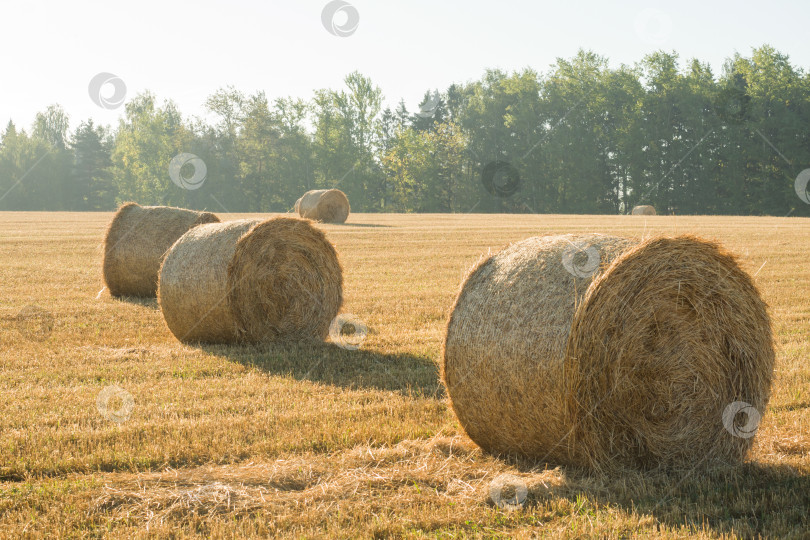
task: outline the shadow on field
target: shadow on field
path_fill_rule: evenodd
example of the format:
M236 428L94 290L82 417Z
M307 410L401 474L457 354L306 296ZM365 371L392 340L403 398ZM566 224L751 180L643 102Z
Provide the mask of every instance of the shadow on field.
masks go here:
M367 388L397 392L404 395L443 398L445 388L439 383L437 365L428 358L405 354L386 354L363 350L347 350L330 343L302 343L298 344L275 344L260 346L239 346L203 345L202 349L211 354L224 357L230 360L254 367L275 375L290 376L298 380L303 380L355 389Z
M806 402L794 403L790 403L779 406L770 406L768 410L775 411L795 411L801 409L806 409L810 408L810 401L804 401Z
M329 224L334 225L345 227L356 227L377 228L392 228L392 225L376 224L372 224L350 223L344 223L340 224Z
M114 301L143 306L155 310L159 310L159 306L156 298L152 297L130 297L125 296L121 297L111 297Z
M528 484L527 507L540 506L549 498L560 497L570 500L572 514L592 515L597 507L617 507L644 520L644 516L651 516L669 528L688 527L691 534L707 531L714 534L743 537L782 537L805 538L810 528L810 476L806 470L801 472L788 465L761 464L753 462L737 466L721 466L676 472L648 472L628 471L612 476L594 476L580 470L568 469L561 473L562 481L554 483L545 481ZM537 471L537 463L516 465L523 472Z

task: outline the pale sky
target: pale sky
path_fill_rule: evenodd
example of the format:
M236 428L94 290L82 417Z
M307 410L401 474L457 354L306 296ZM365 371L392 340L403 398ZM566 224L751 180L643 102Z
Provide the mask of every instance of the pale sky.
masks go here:
M100 72L114 73L126 84L127 99L148 88L161 100L172 98L185 116L202 115L204 98L219 88L230 84L246 92L264 90L270 99L291 95L308 99L317 88L341 88L343 76L357 69L381 87L389 105L403 98L411 111L416 110L425 90L480 78L486 68L547 70L557 57L570 58L581 47L609 57L612 65L631 64L655 49L676 50L685 61L693 56L710 63L718 75L724 59L738 52L748 56L752 48L767 43L790 56L794 65L810 69L810 49L806 37L810 2L786 1L754 2L701 0L623 2L620 7L604 0L564 2L513 1L347 0L359 18L355 31L346 37L333 36L321 22L326 0L198 0L186 3L171 0L127 2L107 0L0 0L0 40L3 52L0 73L0 130L12 118L18 126L29 128L36 112L58 102L71 116L71 125L90 117L102 124L116 124L124 108L107 110L94 104L87 91L91 79ZM342 27L348 20L347 10L337 12L335 22Z

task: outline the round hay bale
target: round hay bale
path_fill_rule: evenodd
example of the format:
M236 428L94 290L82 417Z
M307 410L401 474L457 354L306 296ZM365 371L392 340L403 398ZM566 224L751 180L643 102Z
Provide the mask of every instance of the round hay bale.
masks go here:
M656 215L656 211L654 207L650 205L637 205L632 210L632 215Z
M735 435L725 423L724 412L733 402L748 402L760 415L764 412L770 392L775 358L770 320L765 305L753 280L740 268L734 256L716 244L688 237L651 239L622 253L606 272L593 281L575 315L568 343L567 411L575 428L574 441L588 453L588 462L606 462L614 455L622 464L635 464L643 467L693 465L703 461L739 462L744 458L754 439ZM609 437L597 433L609 425Z
M341 191L337 189L310 190L295 202L295 210L302 218L309 219L326 223L344 223L348 217L350 210L350 205L347 196Z
M342 304L342 270L335 249L322 232L307 221L295 218L279 217L263 221L246 220L204 225L191 230L177 241L168 254L161 268L158 300L168 327L179 340L184 342L229 343L255 343L284 340L324 339Z
M454 411L466 433L486 451L557 463L608 469L621 465L640 468L691 466L714 461L738 462L751 446L752 438L734 436L724 424L724 411L732 402L745 401L762 413L768 401L774 361L772 334L766 307L750 277L739 268L733 256L714 244L693 237L657 238L638 243L625 239L596 235L569 235L529 239L515 244L478 264L466 278L449 321L443 355L442 376Z
M567 427L562 416L564 406L563 383L564 353L576 303L585 293L589 280L586 275L607 263L631 243L623 239L597 235L569 235L552 237L536 237L514 244L492 257L481 262L466 278L448 323L442 369L442 377L456 415L470 438L486 450L495 454L519 454L544 458L554 462L567 462L567 448L563 443ZM597 250L599 261L592 256L593 249Z
M165 254L174 243L190 229L200 224L220 222L219 218L214 214L164 206L144 207L131 202L121 206L108 227L104 244L103 279L112 296L155 297L157 289L158 273Z

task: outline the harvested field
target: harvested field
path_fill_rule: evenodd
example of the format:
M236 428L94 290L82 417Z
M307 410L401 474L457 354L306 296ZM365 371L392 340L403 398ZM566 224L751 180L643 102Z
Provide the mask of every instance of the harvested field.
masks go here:
M317 225L335 246L344 270L344 313L354 314L369 330L357 350L327 342L254 346L195 346L179 343L167 328L155 299L114 299L104 290L98 270L104 255L102 241L112 213L1 213L0 218L0 273L4 290L0 302L0 388L4 397L0 422L0 536L132 537L148 530L156 536L407 537L753 537L802 537L810 527L810 272L807 262L809 219L746 217L459 215L350 215L347 225ZM738 255L741 268L751 275L770 308L776 345L776 366L771 397L744 465L699 471L594 474L575 468L487 456L467 438L449 408L437 375L447 318L464 276L480 257L532 236L593 232L626 237L691 234L715 240ZM96 405L100 392L115 386L132 396L132 413L104 416ZM123 411L127 402L114 392L108 408ZM223 221L268 216L218 214Z

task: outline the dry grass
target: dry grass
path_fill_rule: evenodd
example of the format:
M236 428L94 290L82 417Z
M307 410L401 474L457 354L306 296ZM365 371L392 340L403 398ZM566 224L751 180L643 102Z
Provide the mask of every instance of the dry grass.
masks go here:
M347 225L320 225L337 248L344 268L345 311L358 315L369 328L368 337L357 352L328 344L193 347L179 344L166 328L154 300L122 301L101 293L102 238L111 214L0 213L0 283L0 362L3 402L0 425L0 535L92 537L173 536L400 537L608 537L761 536L802 538L810 527L810 324L807 220L773 218L536 216L352 215ZM482 454L462 435L438 387L437 365L447 316L462 278L480 256L532 235L592 232L629 236L689 233L716 239L738 255L770 304L777 344L777 363L773 393L748 462L743 467L675 476L657 472L599 476L527 462L507 462ZM522 510L509 511L489 503L490 481L505 472L522 478L527 493ZM135 405L130 418L118 424L100 415L95 402L103 387L118 385L132 395ZM26 322L18 328L17 315L30 305L44 310L25 310ZM220 216L223 220L257 216Z

